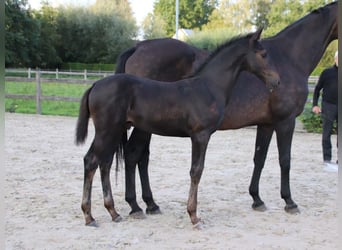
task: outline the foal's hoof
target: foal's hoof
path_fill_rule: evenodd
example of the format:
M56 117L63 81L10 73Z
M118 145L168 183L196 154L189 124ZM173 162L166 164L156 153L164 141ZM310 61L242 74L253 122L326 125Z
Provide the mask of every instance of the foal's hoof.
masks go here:
M86 226L95 227L96 227L97 229L98 225L94 219L93 221L92 221L88 223L86 223Z
M260 204L253 203L252 206L252 207L255 211L262 212L266 211L267 209L267 208L264 203L260 203Z
M196 230L202 230L204 227L204 223L200 218L197 223L193 224L193 229Z
M151 208L146 208L146 214L153 215L161 214L162 213L159 207L160 206L155 206Z
M119 215L113 219L112 220L117 223L122 221L124 219Z
M300 212L299 208L298 208L297 204L294 203L294 204L284 206L286 207L284 208L287 213L292 214L299 214Z
M138 211L136 212L132 212L129 214L129 218L130 217L134 219L145 219L146 217L144 213L142 212L144 211Z

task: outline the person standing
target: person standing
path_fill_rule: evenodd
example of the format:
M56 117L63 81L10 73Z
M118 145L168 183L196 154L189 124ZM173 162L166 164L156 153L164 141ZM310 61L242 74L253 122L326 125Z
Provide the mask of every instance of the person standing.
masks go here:
M335 64L331 67L327 68L322 72L320 76L317 84L315 87L313 98L313 104L312 111L316 114L321 113L322 123L322 140L323 160L325 165L333 171L337 171L338 165L331 162L332 157L332 153L331 135L333 131L333 127L334 121L338 122L338 51L336 51L334 59L335 59ZM322 94L321 109L319 105L318 107L318 102L321 90L322 90Z

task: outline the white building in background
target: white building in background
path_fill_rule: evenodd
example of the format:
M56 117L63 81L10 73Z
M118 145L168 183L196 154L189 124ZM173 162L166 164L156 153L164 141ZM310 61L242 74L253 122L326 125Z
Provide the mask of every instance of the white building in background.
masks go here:
M193 34L193 30L189 29L179 29L178 32L178 40L185 41L186 39L187 38ZM172 38L176 39L176 34L174 34Z

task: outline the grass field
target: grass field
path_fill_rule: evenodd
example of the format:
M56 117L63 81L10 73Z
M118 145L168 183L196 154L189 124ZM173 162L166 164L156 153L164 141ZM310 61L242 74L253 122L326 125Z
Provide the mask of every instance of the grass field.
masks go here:
M57 82L55 83L41 83L42 95L45 96L52 96L75 97L81 97L87 88L89 88L90 84L70 84ZM42 114L49 115L54 115L77 116L78 114L79 106L79 102L53 101L42 101ZM7 112L26 113L36 113L36 105L35 100L12 99L6 98L5 101L5 109ZM5 82L5 93L16 94L24 94L35 95L36 91L36 82Z

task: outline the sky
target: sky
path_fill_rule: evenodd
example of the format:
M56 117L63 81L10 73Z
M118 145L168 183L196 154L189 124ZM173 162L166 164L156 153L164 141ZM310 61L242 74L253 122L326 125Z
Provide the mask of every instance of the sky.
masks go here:
M136 19L138 24L140 24L149 12L152 12L153 8L153 4L156 0L128 0L131 4L132 10ZM74 0L49 0L50 3L54 6L56 6L60 4L73 5L74 5L76 1ZM33 8L38 9L40 5L41 0L28 0L28 2L31 6ZM85 5L89 5L93 4L97 0L78 0L76 4Z

